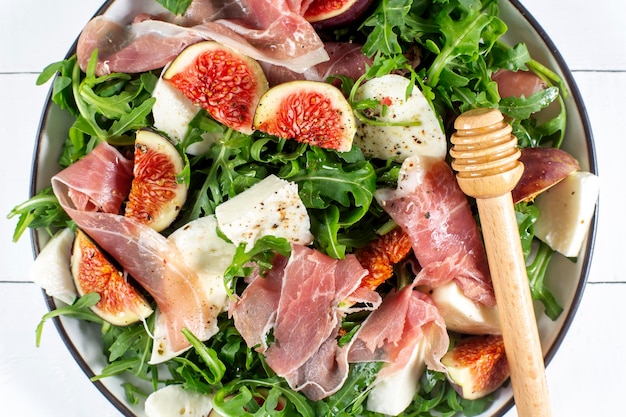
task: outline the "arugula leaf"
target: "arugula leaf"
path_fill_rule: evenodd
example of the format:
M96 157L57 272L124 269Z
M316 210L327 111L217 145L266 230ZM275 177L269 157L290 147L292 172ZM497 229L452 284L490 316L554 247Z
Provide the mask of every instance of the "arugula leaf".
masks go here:
M46 230L51 237L58 229L73 225L73 221L69 217L62 208L52 190L52 187L46 187L37 194L24 202L17 205L8 213L7 218L10 219L16 216L19 216L18 222L14 231L13 238L13 242L17 242L23 234L28 228Z
M192 0L155 0L160 4L168 10L173 13L177 15L182 15L185 13L192 2Z
M333 205L324 210L310 212L311 230L318 246L321 251L336 259L341 259L345 258L347 246L339 242L339 233L341 229L340 220L340 212L337 206Z
M538 249L531 263L527 265L527 270L529 278L532 298L541 302L544 307L546 315L553 320L557 320L563 310L563 308L556 299L553 293L549 290L544 281L546 270L554 252L548 245L538 240Z
M351 164L344 164L331 158L320 148L311 148L306 154L306 170L301 170L289 179L299 184L300 196L307 207L322 209L335 202L344 207L356 206L361 207L361 211L366 211L372 200L376 184L376 177L373 167L369 162L364 160Z
M250 379L246 378L235 380L216 392L213 398L214 409L221 415L227 416L264 417L272 417L298 415L304 417L316 417L313 407L303 395L284 386L284 380L275 377L267 379ZM281 407L277 406L281 400Z
M155 314L146 319L146 323L135 323L128 326L115 326L108 323L103 323L102 333L103 347L103 352L107 357L109 364L103 368L99 374L91 378L94 381L127 372L142 380L151 380L156 371L156 365L149 365L152 349L152 339L146 328L154 329ZM127 389L126 391L130 394L135 392Z
M184 335L191 344L200 358L204 363L213 376L205 378L209 384L214 384L218 382L223 378L226 368L223 362L218 357L216 352L206 346L192 333L188 329L184 328L182 331Z
M260 275L272 268L272 261L275 255L278 254L287 257L291 254L291 249L290 243L284 238L280 238L272 236L263 236L255 242L253 248L246 252L245 243L240 244L237 248L231 264L224 273L224 281L227 292L230 297L234 297L236 290L237 278L248 276L254 268L254 265L260 269Z
M563 310L553 294L545 284L544 279L547 267L551 259L554 252L548 245L535 238L533 226L538 217L539 213L537 209L534 205L525 203L518 203L515 206L517 220L522 244L522 248L526 263L526 267L530 285L531 295L534 300L540 301L543 305L547 316L553 320L555 320L559 317ZM533 246L536 250L533 255Z
M524 43L520 43L511 48L499 41L495 45L490 54L491 64L493 67L506 69L511 71L528 70L528 66L527 65L532 59L528 50Z
M408 40L407 34L413 31L410 26L411 20L408 15L411 7L411 1L399 0L381 0L373 14L363 22L362 28L369 27L374 28L368 36L363 48L364 54L370 57L379 54L390 56L403 54L403 50L397 36L401 36Z
M441 73L445 67L450 66L457 60L463 63L468 63L478 59L490 50L497 40L506 30L506 26L497 16L497 5L491 1L486 1L482 6L479 2L467 2L472 4L465 5L461 2L451 2L436 15L435 20L442 35L443 43L439 48L439 52L426 72L426 83L432 87L438 84ZM459 18L455 20L453 11L459 14Z
M96 293L88 293L81 297L77 298L72 305L57 308L45 314L40 321L36 329L36 346L40 346L41 336L45 322L50 319L61 316L76 318L86 321L98 323L103 323L102 319L89 309L100 301L100 296Z
M363 403L366 399L378 372L384 363L380 362L364 362L351 365L348 377L341 389L329 397L326 401L316 403L316 409L317 415L321 415L331 417L364 415L365 409Z
M549 87L538 92L527 98L525 97L509 97L501 100L499 106L499 110L505 115L511 118L524 120L529 118L532 114L536 113L545 108L558 98L559 94L559 89L556 87Z
M53 63L44 68L36 80L36 85L41 85L47 82L58 73L58 76L54 79L51 99L55 103L75 116L78 114L72 92L72 81L73 69L76 63L76 56L69 57L69 59Z

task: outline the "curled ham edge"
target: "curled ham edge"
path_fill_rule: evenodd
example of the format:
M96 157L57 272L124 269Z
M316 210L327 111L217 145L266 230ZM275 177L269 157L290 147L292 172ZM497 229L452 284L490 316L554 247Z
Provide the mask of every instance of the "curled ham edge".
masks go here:
M114 72L143 72L161 68L175 58L185 47L203 40L213 40L229 47L258 61L284 67L297 73L303 73L312 67L330 59L323 43L310 24L303 17L300 10L292 11L288 3L275 5L270 1L267 6L274 9L273 20L263 19L254 23L263 26L254 30L236 20L222 19L198 23L191 26L184 26L168 21L145 17L135 22L127 23L120 19L105 15L97 16L89 22L79 37L77 45L77 54L79 63L84 72L92 52L102 46L104 50L110 44L109 33L124 31L125 39L115 39L124 45L121 49L107 53L99 58L96 72L99 76ZM252 14L264 9L264 1L258 4ZM159 49L158 54L141 52L154 50ZM143 37L148 43L138 46ZM104 37L94 39L94 35ZM292 31L288 36L286 31Z
M53 190L62 207L81 229L91 237L98 245L118 262L155 300L160 312L160 319L167 323L168 339L173 351L181 352L189 348L190 344L183 334L181 329L186 328L202 341L212 337L211 327L214 317L211 306L201 295L198 275L185 264L177 248L161 234L146 226L115 212L97 211L103 202L85 204L85 195L90 199L98 192L85 186L97 184L104 189L121 190L129 179L128 170L129 161L110 145L101 142L91 153L54 176L51 181ZM118 209L126 195L122 192L111 192L110 199L119 201ZM92 172L98 172L98 180L85 180ZM94 171L94 162L98 168ZM80 201L80 207L74 203Z

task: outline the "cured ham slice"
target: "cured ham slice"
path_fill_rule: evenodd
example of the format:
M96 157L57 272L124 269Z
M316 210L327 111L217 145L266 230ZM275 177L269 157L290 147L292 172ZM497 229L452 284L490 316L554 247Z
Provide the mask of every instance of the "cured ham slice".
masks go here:
M444 369L441 359L447 351L449 340L444 321L433 302L428 296L415 290L412 284L386 296L381 306L368 317L355 337L349 351L348 358L351 362L378 361L384 362L373 383L367 402L367 409L386 415L400 415L412 401L418 388L419 380L427 365L430 369L440 371Z
M410 237L413 251L422 269L415 278L416 284L437 287L454 280L458 283L464 294L476 302L491 306L496 305L485 252L479 230L466 197L458 186L453 172L446 162L428 157L413 156L404 161L399 175L397 189L386 189L377 191L375 197L381 206Z
M445 369L440 361L448 348L449 340L444 321L433 302L427 295L415 290L415 284L404 287L400 290L387 295L378 309L373 312L365 321L353 340L348 355L348 361L353 362L363 362L380 361L388 363L378 373L377 378L384 378L405 366L409 359L417 343L425 343L429 346L424 350L428 353L424 360L430 369L441 371Z
M52 187L62 207L75 222L83 230L109 254L147 291L152 295L167 325L172 351L182 351L190 346L181 330L187 327L198 339L205 340L212 335L208 323L212 325L213 307L202 295L197 274L185 264L176 246L151 228L118 214L121 190L129 189L132 178L127 172L129 162L111 146L102 142L88 155L52 178ZM93 167L102 165L107 168L107 175L101 176L102 171ZM87 199L91 200L89 204L83 203Z
M325 49L329 56L329 60L318 64L310 68L303 72L295 72L281 65L264 64L262 65L270 86L277 85L282 83L296 80L327 81L329 77L336 76L344 76L355 80L365 73L368 65L371 65L372 60L362 53L362 45L353 43L343 42L328 42L324 44ZM339 82L335 81L332 83L339 85Z
M98 16L89 22L80 35L77 46L77 55L80 66L84 71L94 49L98 49L99 58L96 72L101 75L113 72L135 73L162 68L175 57L187 46L202 40L215 40L257 60L286 67L295 72L300 72L329 59L324 46L315 31L299 12L301 8L284 1L257 0L244 3L232 2L201 19L196 14L177 19L170 15L151 16L143 14L130 23L107 16ZM193 6L200 10L212 7L195 1Z
M85 211L100 211L110 213L119 213L121 207L129 192L133 176L133 161L126 158L115 148L111 146L96 146L88 158L83 158L72 165L72 171L86 172L98 172L98 182L88 175L76 175L71 178L73 186L68 192L77 210ZM60 179L66 178L66 175L60 175Z
M380 298L372 291L358 292L364 297L360 300L354 299L356 290L367 272L352 255L343 260L337 260L305 246L293 244L291 256L287 259L278 255L273 262L273 267L265 277L256 276L243 293L232 312L235 325L248 345L265 354L267 364L279 375L286 378L292 389L301 390L311 399L316 400L326 397L339 389L348 375L347 354L339 348L336 340L342 317L347 312L342 303L351 295L351 301L362 302L376 301L368 308L373 308L380 304ZM273 328L273 342L268 344L264 339Z

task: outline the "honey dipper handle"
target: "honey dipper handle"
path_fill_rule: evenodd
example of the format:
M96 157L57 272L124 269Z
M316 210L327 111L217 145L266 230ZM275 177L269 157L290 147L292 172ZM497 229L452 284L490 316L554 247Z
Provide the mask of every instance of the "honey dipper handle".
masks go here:
M509 366L514 397L519 417L551 417L543 357L520 238L511 193L523 173L524 166L518 161L520 154L511 126L505 122L502 113L496 109L474 109L460 115L455 122L456 133L450 138L454 145L450 152L453 159L452 166L457 172L457 181L464 193L476 198L488 261L498 309L505 350Z
M547 417L551 416L547 384L545 376L544 363L534 314L526 313L534 311L520 239L510 239L519 233L514 211L511 193L487 199L477 199L480 218L498 309L517 412L519 417Z

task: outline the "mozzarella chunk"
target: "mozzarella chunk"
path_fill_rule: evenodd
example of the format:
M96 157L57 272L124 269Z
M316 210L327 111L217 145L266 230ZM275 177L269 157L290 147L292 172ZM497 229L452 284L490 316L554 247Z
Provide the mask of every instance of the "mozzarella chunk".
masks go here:
M203 417L209 415L212 409L212 400L210 396L184 390L181 385L169 385L150 394L146 400L145 405L145 412L148 417Z
M154 119L154 127L168 135L175 143L179 143L185 136L190 123L198 113L201 107L195 105L181 92L168 82L161 77L158 79L153 92L153 96L156 100L153 106L152 111ZM202 135L203 141L194 143L187 147L186 152L192 155L197 155L207 151L217 138L215 133L207 132Z
M430 295L440 313L444 319L448 330L455 331L466 334L501 334L498 312L496 307L489 307L475 302L466 296L457 284L453 280L449 283L431 290Z
M415 347L407 364L404 368L389 376L376 382L368 395L367 410L391 416L396 416L402 413L411 403L418 388L419 380L425 369L425 357L429 344L424 342L427 338L423 338Z
M535 235L555 250L567 257L576 257L580 252L583 242L587 235L598 197L599 191L599 177L591 173L583 171L576 171L554 186L536 197L535 204L539 211L539 217L534 225Z
M432 108L418 87L413 85L411 95L407 98L406 93L411 81L403 76L390 74L370 80L360 87L355 96L356 100L372 99L377 100L388 107L383 115L383 105L376 109L375 119L385 122L419 122L418 126L381 126L359 122L354 142L363 152L366 156L383 159L392 159L400 162L412 155L421 155L432 156L441 160L445 159L447 152L447 141L440 122Z
M224 273L231 263L236 250L235 246L217 235L217 220L211 215L192 221L173 232L168 238L177 247L186 265L197 273L204 293L204 299L211 304L216 318L219 313L227 310L229 306L229 300L224 283ZM167 338L168 334L167 327L162 315L157 311L154 333L153 349L150 364L160 363L179 355L183 351L173 351ZM218 332L217 319L212 322L212 335Z
M74 234L68 227L59 232L46 244L37 257L29 272L31 280L45 290L48 295L67 304L72 304L76 298L77 294L70 268L70 261L72 245L74 237Z
M181 140L186 134L189 124L199 111L200 109L171 84L160 77L156 84L153 92L153 96L156 100L153 106L152 110L154 118L154 127L166 133L173 140L177 142Z
M279 178L274 175L270 175L242 193L216 207L215 214L221 231L236 245L244 242L250 249L258 239L267 235L285 238L291 242L303 245L309 244L313 239L310 229L310 220L305 207L298 194L297 184Z

